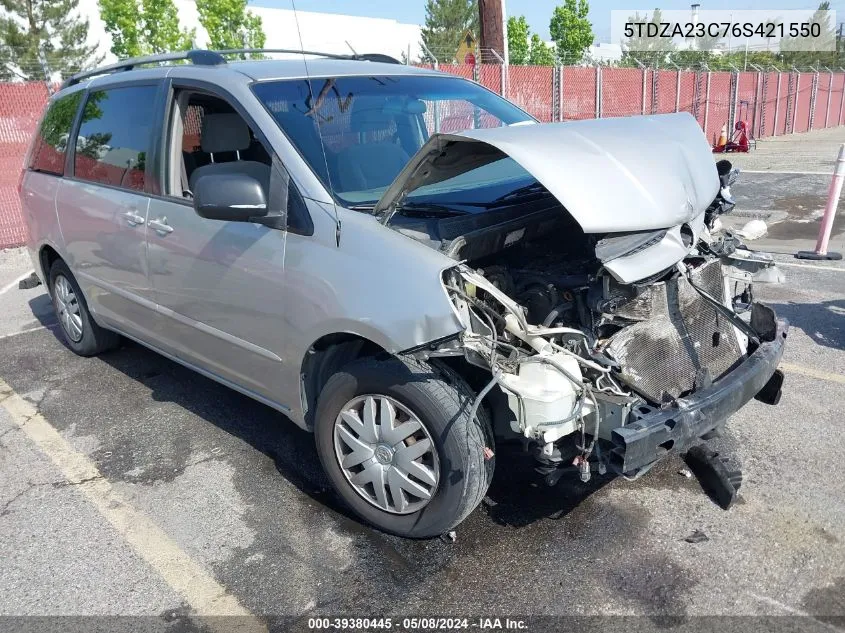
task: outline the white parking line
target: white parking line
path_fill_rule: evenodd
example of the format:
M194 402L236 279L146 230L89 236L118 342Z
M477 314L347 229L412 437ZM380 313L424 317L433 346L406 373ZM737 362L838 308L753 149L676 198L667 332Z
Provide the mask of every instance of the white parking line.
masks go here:
M820 270L838 272L845 272L845 268L840 267L803 264L788 262L776 261L776 266L784 266L800 268Z
M30 270L30 271L22 275L16 279L0 289L0 296L13 288L16 288L19 282L25 279L31 275L34 271Z
M764 170L750 170L741 168L741 173L762 174L791 175L823 175L832 176L832 170L827 172L821 171L786 171Z
M87 498L124 539L162 578L170 587L183 596L197 614L197 618L209 629L222 631L267 632L266 626L242 606L237 599L233 596L147 516L132 506L116 492L90 459L70 446L39 412L35 406L15 393L9 385L0 378L0 404L10 415L20 430L44 452L59 469L70 484ZM240 616L237 618L222 618L218 616Z
M781 362L778 367L789 373L799 374L818 379L841 384L845 384L845 375L824 371L801 365Z
M49 325L38 326L6 334L0 335L0 340L16 337L21 335L29 333L46 329L54 329L58 327L58 323Z

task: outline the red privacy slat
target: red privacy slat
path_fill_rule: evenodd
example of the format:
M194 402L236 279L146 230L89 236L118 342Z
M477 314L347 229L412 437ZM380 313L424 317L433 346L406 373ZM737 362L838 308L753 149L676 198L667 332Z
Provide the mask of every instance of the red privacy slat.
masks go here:
M810 127L810 113L815 73L767 73L765 85L757 72L726 73L711 72L709 105L706 101L707 72L660 70L644 70L637 68L601 68L601 116L608 117L674 112L676 108L694 115L703 129L707 118L705 134L711 143L716 139L722 126L729 121L731 108L736 107L735 120L746 120L756 137L807 131ZM0 83L0 248L20 245L27 239L17 189L24 158L41 113L49 96L44 83ZM588 119L596 117L596 67L564 67L510 66L507 70L506 97L542 121ZM817 129L845 124L845 74L838 73L819 73L812 128ZM441 71L471 79L476 75L480 83L496 93L502 93L503 67L499 65L448 64L439 66ZM472 128L471 113L456 111L443 112L442 131ZM736 81L736 102L732 104L732 81ZM126 176L137 187L138 174ZM643 75L646 71L645 104L643 100ZM560 73L562 87L557 84L554 73ZM495 124L484 120L480 125Z

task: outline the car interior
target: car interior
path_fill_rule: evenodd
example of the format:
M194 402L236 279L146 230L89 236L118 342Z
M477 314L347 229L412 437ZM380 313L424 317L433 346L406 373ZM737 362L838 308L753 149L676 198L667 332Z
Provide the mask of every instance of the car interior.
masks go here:
M245 174L257 179L268 196L272 160L270 155L243 118L226 101L214 96L197 92L182 91L176 95L171 134L172 140L181 138L181 142L171 143L168 193L178 197L193 198L192 190L200 176L211 174Z

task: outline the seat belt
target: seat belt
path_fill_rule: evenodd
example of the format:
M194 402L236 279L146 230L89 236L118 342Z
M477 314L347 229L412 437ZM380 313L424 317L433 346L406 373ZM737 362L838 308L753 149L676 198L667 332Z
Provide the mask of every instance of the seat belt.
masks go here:
M187 197L193 200L193 195L189 187L189 182L185 165L185 160L180 150L180 174L182 193L183 197Z

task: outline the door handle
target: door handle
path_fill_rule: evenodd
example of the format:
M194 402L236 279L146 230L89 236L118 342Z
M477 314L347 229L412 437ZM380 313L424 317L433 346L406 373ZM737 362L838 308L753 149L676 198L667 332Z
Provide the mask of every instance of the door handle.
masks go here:
M148 221L148 226L153 229L161 235L165 235L173 232L174 228L167 223L167 217L162 217L157 219Z
M133 209L124 213L123 216L127 221L130 226L137 226L145 222L145 218L137 214L135 210Z

